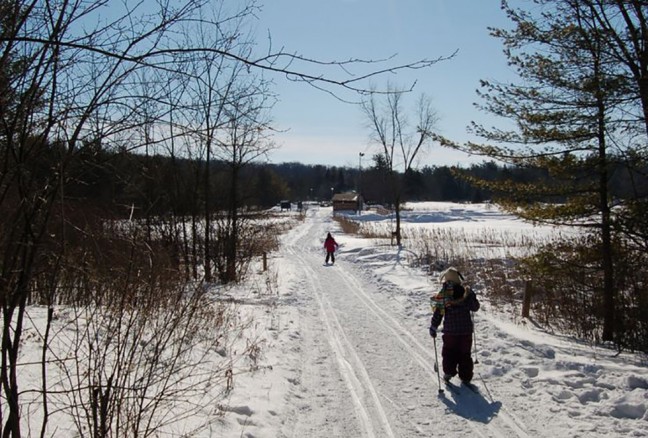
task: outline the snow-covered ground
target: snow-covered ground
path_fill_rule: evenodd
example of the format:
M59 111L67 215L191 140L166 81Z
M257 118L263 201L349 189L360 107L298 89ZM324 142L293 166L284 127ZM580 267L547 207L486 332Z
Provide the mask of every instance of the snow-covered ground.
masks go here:
M475 366L478 395L463 389L440 391L434 344L428 333L430 315L429 298L439 287L437 280L412 263L412 239L406 240L402 251L378 239L343 234L333 219L330 207L310 207L301 221L294 212L281 216L297 225L281 236L281 248L268 259L268 272L255 269L243 285L213 290L217 303L233 303L225 321L236 329L222 338L199 344L206 350L199 367L188 369L210 383L183 393L159 406L169 422L156 436L188 436L233 438L432 437L648 437L648 365L646 355L623 354L589 345L559 334L547 332L504 307L490 304L487 291L476 288L483 307L475 314L476 334ZM558 230L534 227L486 205L428 203L407 205L403 224L405 233L428 232L458 236L464 255L484 251L479 257L510 253L510 248L498 253L495 235L505 233L504 241L522 248L551 237ZM56 406L57 390L74 377L69 373L57 378L60 364L74 362L63 370L72 373L90 366L72 343L66 347L66 339L79 338L78 327L65 309L56 309L48 357L59 358L49 366L50 420L45 436L80 436L64 406ZM24 436L38 436L40 429L39 363L46 308L28 307L21 361ZM330 230L340 245L335 266L324 265L323 239ZM355 218L368 226L391 227L390 219L367 213ZM476 274L463 270L468 284L483 285ZM208 370L218 375L231 372L213 381L203 378ZM134 377L146 379L144 366ZM110 338L98 325L95 334ZM189 384L191 375L178 377ZM472 246L472 238L482 242Z
M251 302L256 298L271 305L249 307L262 348L258 371L235 373L234 390L229 394L227 411L206 436L262 438L289 437L466 437L648 437L648 366L645 355L620 354L556 334L548 333L531 323L497 309L489 303L486 291L477 291L483 307L475 314L476 334L476 383L479 395L465 390L439 392L434 345L427 331L430 316L429 297L438 287L436 279L409 264L396 248L342 233L328 208L310 208L304 220L282 237L282 247L269 263L278 276L277 293L271 297L246 292ZM528 234L536 231L545 237L550 230L539 230L498 212L494 207L441 204L410 206L404 226L468 228L478 234L480 227ZM324 265L323 238L330 230L341 245L334 267ZM464 272L467 283L476 282L469 272Z

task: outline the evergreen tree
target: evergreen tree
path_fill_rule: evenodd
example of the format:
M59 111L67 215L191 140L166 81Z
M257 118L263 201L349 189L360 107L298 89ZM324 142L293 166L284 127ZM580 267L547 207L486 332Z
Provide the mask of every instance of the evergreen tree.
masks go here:
M644 248L648 248L648 187L645 183L648 164L648 149L645 139L648 133L648 5L645 1L597 0L582 1L582 6L605 34L609 56L623 68L622 73L627 85L624 95L629 104L625 117L637 122L634 131L639 135L635 142L627 146L625 157L626 173L631 181L631 194L619 219L619 227L627 239Z
M403 177L403 194L405 199L411 201L420 201L422 198L425 188L424 188L422 172L414 169L408 169L405 173Z
M288 198L288 188L285 182L279 178L277 174L271 169L265 166L258 168L254 192L258 206L263 207L270 207L276 204L283 199Z
M553 2L536 1L541 8L538 16L510 7L503 1L503 7L515 26L513 30L491 29L492 35L502 40L510 65L516 67L521 83L502 83L482 81L482 108L491 113L515 121L515 127L508 129L488 129L473 123L474 132L487 140L488 144L469 143L462 146L440 137L441 144L461 149L524 168L547 170L549 177L531 181L473 179L474 183L498 193L497 202L507 210L529 220L542 223L583 226L594 231L594 244L599 248L598 271L602 273L603 287L593 291L602 295L603 326L601 335L603 340L613 340L616 327L612 204L609 183L614 163L622 160L620 148L628 140L623 136L633 127L625 115L628 110L626 95L629 84L619 65L609 54L606 35L583 2L565 0Z

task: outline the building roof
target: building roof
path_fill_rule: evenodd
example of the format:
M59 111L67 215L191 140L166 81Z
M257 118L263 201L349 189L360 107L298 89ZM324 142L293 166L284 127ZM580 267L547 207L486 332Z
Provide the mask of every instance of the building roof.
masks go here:
M333 198L332 199L333 202L339 201L346 202L356 202L358 199L359 194L352 192L348 192L350 193L340 193L334 194Z

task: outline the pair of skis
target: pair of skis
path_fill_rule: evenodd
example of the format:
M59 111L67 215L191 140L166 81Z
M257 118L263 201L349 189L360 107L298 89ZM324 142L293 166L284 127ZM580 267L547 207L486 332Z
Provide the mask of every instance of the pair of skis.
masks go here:
M453 383L448 381L444 381L446 388L453 393L459 395L462 391L462 387L469 391L475 394L479 394L479 390L477 386L471 383L462 382L459 386Z
M479 390L477 386L471 383L463 382L459 385L457 385L445 379L441 379L446 389L447 389L455 394L460 394L461 388L465 388L475 394L479 394ZM437 374L439 374L438 362L434 362L434 369ZM441 382L440 380L439 394L444 394L444 388L441 388Z

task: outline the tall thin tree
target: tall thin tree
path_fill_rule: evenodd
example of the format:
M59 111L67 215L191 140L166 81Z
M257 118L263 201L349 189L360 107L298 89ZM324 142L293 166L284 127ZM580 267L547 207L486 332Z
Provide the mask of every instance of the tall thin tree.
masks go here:
M396 222L394 231L398 247L402 241L401 231L402 175L411 170L420 156L431 142L433 135L433 130L438 119L430 98L423 94L419 96L416 108L413 112L415 119L414 125L409 121L409 115L404 107L403 100L405 93L399 91L394 87L390 85L386 94L371 93L362 101L362 108L368 123L372 142L377 144L383 157L389 182L391 202L394 208Z

